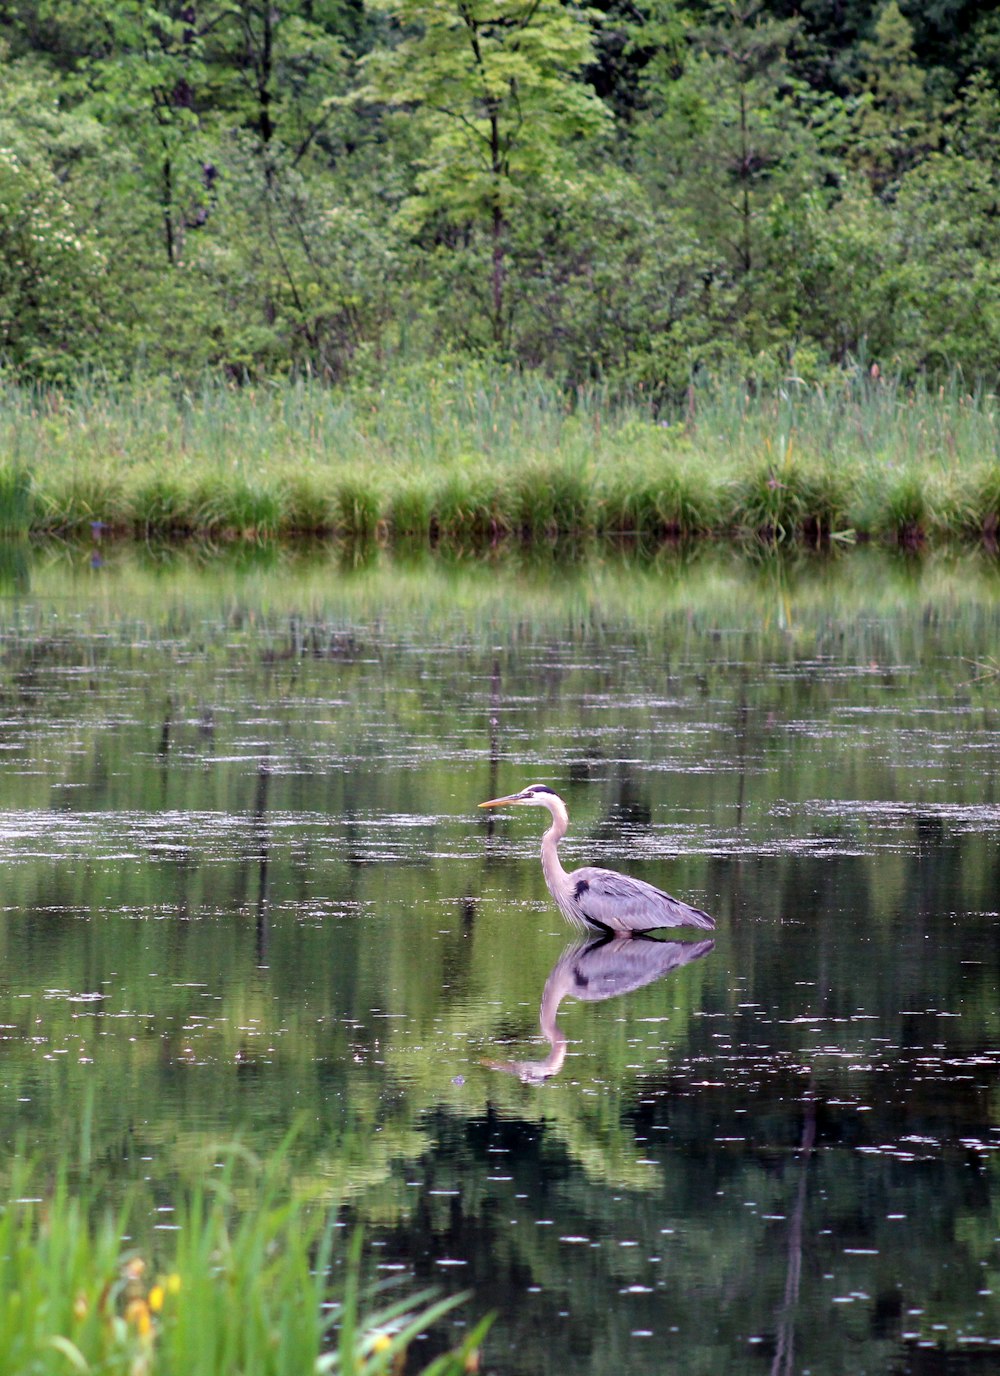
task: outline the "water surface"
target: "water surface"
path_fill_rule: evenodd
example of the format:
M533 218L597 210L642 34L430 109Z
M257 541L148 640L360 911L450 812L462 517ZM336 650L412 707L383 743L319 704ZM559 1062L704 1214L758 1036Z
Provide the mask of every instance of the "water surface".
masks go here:
M147 551L16 548L0 558L0 849L0 1083L4 1178L18 1149L46 1157L78 1135L104 1191L137 1190L137 1229L170 1230L178 1185L233 1134L267 1154L296 1122L295 1172L365 1224L372 1272L474 1292L460 1322L495 1309L484 1369L506 1376L565 1373L936 1371L987 1369L1000 1345L1000 1144L998 570L991 560L942 554L917 563L870 551L792 565L715 553L471 561L288 551L178 557ZM544 813L482 814L475 804L535 780L557 788L571 809L564 861L622 867L716 914L718 930L645 950L578 947L545 891L536 854Z

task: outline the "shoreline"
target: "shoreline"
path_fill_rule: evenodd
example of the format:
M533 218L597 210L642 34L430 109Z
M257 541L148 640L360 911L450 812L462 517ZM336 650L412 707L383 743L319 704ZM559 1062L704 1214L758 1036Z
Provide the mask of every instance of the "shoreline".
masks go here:
M307 382L251 390L209 381L198 394L171 394L164 383L70 393L0 386L0 533L10 535L103 535L141 539L284 540L306 537L485 550L501 545L625 537L656 545L687 540L811 547L877 541L912 548L954 539L995 549L1000 528L1000 430L993 393L921 389L849 376L833 387L753 393L736 381L706 387L674 418L655 415L642 403L614 402L599 392L566 394L541 378L453 374L434 381L399 379L392 386L336 392Z

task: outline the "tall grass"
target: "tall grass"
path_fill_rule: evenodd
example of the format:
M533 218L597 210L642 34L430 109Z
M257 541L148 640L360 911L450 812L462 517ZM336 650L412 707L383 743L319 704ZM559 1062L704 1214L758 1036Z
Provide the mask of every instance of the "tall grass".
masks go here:
M98 1210L94 1199L69 1188L69 1170L61 1168L51 1186L35 1190L29 1171L19 1166L0 1210L0 1370L7 1376L47 1373L105 1373L109 1376L332 1376L373 1376L401 1370L407 1348L463 1298L438 1298L426 1292L401 1297L360 1284L360 1237L345 1245L334 1214L288 1195L281 1183L282 1153L266 1168L235 1152L220 1180L194 1192L180 1211L173 1244L154 1254L124 1240L128 1213ZM460 1347L423 1367L424 1376L457 1376L473 1369L486 1325L481 1323ZM250 1174L257 1191L249 1206L236 1207Z
M813 456L802 459L795 454L792 439L787 439L782 453L774 453L770 441L765 441L761 455L736 477L731 489L731 519L734 526L772 543L799 539L820 542L825 538L853 535L850 516L858 463L847 458L838 464L831 459Z
M0 533L110 530L138 537L272 538L293 533L339 534L354 540L397 539L476 545L511 538L535 540L626 533L649 539L707 536L785 543L871 537L906 543L945 535L995 540L1000 518L1000 443L995 395L963 388L913 389L858 373L823 388L793 381L763 395L734 382L702 386L677 416L653 415L644 404L610 400L598 390L567 395L539 378L468 368L403 375L393 387L337 392L303 381L240 389L208 381L198 393L173 394L165 385L55 391L0 386Z
M32 480L30 470L17 460L0 466L0 535L17 534L28 529L31 519L31 496Z

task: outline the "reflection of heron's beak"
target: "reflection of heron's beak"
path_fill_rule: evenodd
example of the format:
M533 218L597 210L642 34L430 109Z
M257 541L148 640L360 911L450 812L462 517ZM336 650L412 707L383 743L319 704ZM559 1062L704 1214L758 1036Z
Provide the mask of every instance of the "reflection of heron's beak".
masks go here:
M479 808L491 808L513 803L520 801L520 795L512 795L508 796L486 801L479 804Z
M540 1061L520 1060L500 1061L483 1058L479 1063L487 1068L500 1071L514 1075L525 1084L540 1084L559 1073L565 1060L567 1049L566 1039L560 1036L554 1044L548 1057Z

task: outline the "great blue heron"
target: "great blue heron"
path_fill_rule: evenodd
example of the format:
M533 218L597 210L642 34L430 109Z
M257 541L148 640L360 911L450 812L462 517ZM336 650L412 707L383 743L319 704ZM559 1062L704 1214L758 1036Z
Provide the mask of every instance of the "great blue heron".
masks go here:
M568 813L564 802L551 788L536 783L518 793L480 803L482 809L510 805L540 806L549 810L553 825L542 835L541 860L546 884L562 913L572 925L581 930L617 936L633 935L657 929L685 926L714 930L715 920L704 912L690 906L648 883L604 868L586 866L567 873L559 860L558 845L568 829Z

